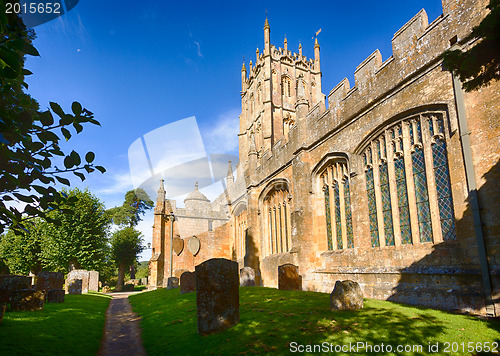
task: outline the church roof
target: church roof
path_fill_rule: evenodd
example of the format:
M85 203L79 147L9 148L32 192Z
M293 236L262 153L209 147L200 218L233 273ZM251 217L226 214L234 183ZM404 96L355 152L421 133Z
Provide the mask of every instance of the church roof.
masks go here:
M202 193L198 190L198 183L196 182L194 191L188 194L188 195L184 201L185 202L190 200L194 200L210 202L210 200Z

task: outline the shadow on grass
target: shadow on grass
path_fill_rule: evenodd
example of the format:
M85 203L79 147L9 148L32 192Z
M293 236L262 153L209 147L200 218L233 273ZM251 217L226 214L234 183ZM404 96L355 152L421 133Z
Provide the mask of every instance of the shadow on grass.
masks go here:
M0 326L0 354L5 355L85 355L96 354L100 346L105 318L105 313L112 297L96 293L90 293L82 295L65 295L65 303L46 303L43 310L35 311L7 312Z
M141 325L144 344L149 355L174 354L205 354L288 353L293 342L297 345L318 345L324 342L335 345L343 345L360 342L376 345L385 344L396 345L423 345L422 354L426 353L426 348L430 342L494 341L500 337L498 331L498 322L488 322L467 316L451 314L435 310L408 306L377 300L365 300L365 309L354 312L332 312L329 308L329 295L314 292L283 291L262 287L242 287L240 291L240 323L232 328L221 333L202 337L197 334L196 295L192 293L180 295L178 291L161 289L129 297L134 310L142 316Z

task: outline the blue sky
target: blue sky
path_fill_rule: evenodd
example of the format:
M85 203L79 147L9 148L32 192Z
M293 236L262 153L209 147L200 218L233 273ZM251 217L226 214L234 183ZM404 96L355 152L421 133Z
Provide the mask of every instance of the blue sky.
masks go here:
M238 116L240 112L241 69L242 59L255 61L255 50L263 48L263 28L266 10L270 24L272 44L282 47L285 34L288 40L288 49L298 53L299 40L302 44L304 56L313 57L314 32L322 28L318 37L321 49L322 87L325 95L346 76L354 86L353 74L356 66L378 48L384 60L391 55L391 40L394 33L424 7L431 23L442 11L441 0L405 1L290 1L274 2L204 1L176 2L156 1L140 2L124 1L116 2L81 0L76 7L64 16L35 28L37 38L34 43L42 56L28 59L26 65L34 74L27 78L30 94L46 109L50 100L59 103L67 110L75 99L95 114L103 127L86 126L82 133L72 138L64 148L82 153L92 149L96 154L96 163L106 166L107 174L94 173L83 183L76 177L72 178L72 186L87 187L110 207L120 205L126 192L132 188L128 159L128 147L140 137L164 125L192 116L196 117L206 153L237 155ZM151 240L152 211L139 226L147 242ZM151 251L145 251L141 257L148 260Z

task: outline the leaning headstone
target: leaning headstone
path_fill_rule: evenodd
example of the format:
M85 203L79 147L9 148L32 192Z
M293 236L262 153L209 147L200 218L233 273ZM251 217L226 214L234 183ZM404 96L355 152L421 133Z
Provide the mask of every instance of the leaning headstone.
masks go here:
M99 284L99 272L97 271L90 271L88 272L89 278L88 287L88 291L98 292Z
M330 295L330 302L331 310L358 310L363 308L363 294L361 289L358 283L350 280L346 280L342 281L336 281L335 287Z
M49 303L60 303L64 302L65 298L65 290L61 289L54 289L46 291L46 302Z
M298 266L291 264L285 264L278 267L278 289L283 290L301 290L301 280L298 271Z
M167 281L167 289L174 289L179 287L179 278L177 277L169 277Z
M69 294L82 294L82 279L67 279L66 282L66 293Z
M198 334L205 335L222 331L236 325L239 321L239 285L238 266L237 262L221 258L214 258L197 265L195 269L197 307Z
M0 303L10 303L11 292L18 290L25 289L29 289L31 285L31 277L26 276L12 275L5 276L0 276Z
M70 271L67 276L67 280L69 280L74 279L72 280L80 279L82 280L81 293L88 293L89 287L89 271L85 270L80 270L76 269L71 271Z
M181 275L180 280L180 294L190 293L195 291L196 287L195 273L191 272L185 272Z
M247 266L240 269L240 286L255 286L255 272L253 268Z
M64 274L61 272L49 272L43 271L38 273L37 279L36 290L58 290L63 288L64 280Z
M140 281L140 285L146 285L148 284L148 280L147 277L143 277L145 278L141 278Z
M45 300L45 291L29 289L23 289L11 292L11 297L10 306L12 310L17 311L25 311L23 310L31 311L43 309L44 304Z

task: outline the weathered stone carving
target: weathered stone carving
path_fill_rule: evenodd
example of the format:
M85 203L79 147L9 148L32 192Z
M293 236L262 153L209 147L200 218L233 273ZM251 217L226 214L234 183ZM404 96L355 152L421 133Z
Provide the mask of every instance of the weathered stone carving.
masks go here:
M69 294L73 294L74 293L69 293L68 288L68 281L74 280L78 280L78 279L82 281L81 286L81 292L75 294L88 293L89 283L89 271L85 270L78 270L76 269L69 272L66 279L66 287Z
M178 237L174 237L176 238L173 238L173 242L172 247L173 245L173 251L178 255L180 255L182 252L184 248L184 240Z
M204 335L219 332L229 328L235 325L239 322L239 289L238 266L236 262L225 259L220 258L216 259L210 259L195 267L197 303L198 333Z
M180 278L180 294L190 293L195 291L196 287L195 273L193 272L183 272Z
M97 271L89 271L88 274L89 274L88 291L98 292L99 286L99 272Z
M190 252L195 256L197 255L200 249L200 242L198 238L194 236L187 240L187 245Z
M65 290L61 289L54 289L46 291L46 302L49 303L60 303L64 302L65 298Z
M179 287L179 278L177 277L169 277L167 281L167 289L174 289Z
M36 290L30 289L22 289L20 290L12 291L11 294L10 306L12 310L17 311L21 311L25 310L30 311L38 310L43 308L45 300L45 291Z
M255 286L255 272L253 268L247 266L240 269L240 286Z
M6 276L0 276L0 303L9 303L10 301L11 292L18 290L25 289L29 289L31 285L31 277L15 275L10 275Z
M63 288L64 280L64 274L61 272L49 272L43 271L38 273L37 277L36 290L58 290Z
M65 285L67 294L82 294L82 279L78 279L72 278L70 279L66 279L66 283Z
M285 264L278 267L278 289L283 290L301 290L301 278L298 271L299 271L298 266L291 264Z
M346 280L342 281L336 281L335 287L330 295L330 305L332 310L358 310L363 308L363 294L361 289L358 283L350 280Z

